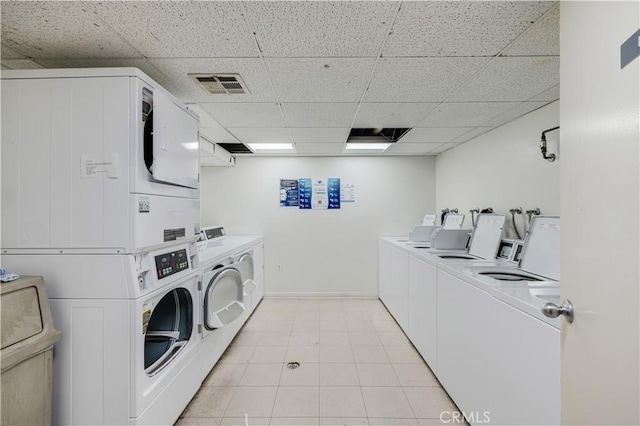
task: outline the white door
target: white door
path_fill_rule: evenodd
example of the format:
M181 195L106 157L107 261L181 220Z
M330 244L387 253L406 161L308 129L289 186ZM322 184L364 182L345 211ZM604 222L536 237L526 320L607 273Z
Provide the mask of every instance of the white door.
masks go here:
M562 424L640 424L639 361L639 177L639 58L621 70L621 45L640 28L640 8L638 2L561 2L560 25L561 64L560 77L560 135L562 243L561 253L562 297L571 299L576 308L574 324L564 323L562 333Z

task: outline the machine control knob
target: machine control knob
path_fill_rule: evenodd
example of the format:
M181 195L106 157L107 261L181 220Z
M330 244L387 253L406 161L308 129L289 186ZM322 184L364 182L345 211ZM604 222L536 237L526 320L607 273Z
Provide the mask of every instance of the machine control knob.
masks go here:
M542 306L541 310L543 314L547 317L552 318L556 318L561 315L565 317L565 318L568 323L572 323L574 319L574 308L572 303L568 299L564 299L560 307L553 303L546 303Z

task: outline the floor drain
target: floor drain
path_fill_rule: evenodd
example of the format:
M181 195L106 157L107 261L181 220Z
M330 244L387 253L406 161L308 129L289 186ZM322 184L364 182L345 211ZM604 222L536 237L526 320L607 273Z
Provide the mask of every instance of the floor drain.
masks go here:
M287 368L292 370L297 369L300 365L300 363L298 362L290 362L287 364Z

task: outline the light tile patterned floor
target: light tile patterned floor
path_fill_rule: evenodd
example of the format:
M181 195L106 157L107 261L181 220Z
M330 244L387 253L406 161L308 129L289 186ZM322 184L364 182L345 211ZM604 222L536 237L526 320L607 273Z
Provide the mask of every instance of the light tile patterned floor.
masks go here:
M182 414L177 425L243 425L246 412L251 426L266 425L439 425L441 413L457 411L455 406L425 363L379 300L331 299L264 299L207 378L197 394ZM291 371L285 364L295 361L301 366ZM443 418L450 424L450 415Z

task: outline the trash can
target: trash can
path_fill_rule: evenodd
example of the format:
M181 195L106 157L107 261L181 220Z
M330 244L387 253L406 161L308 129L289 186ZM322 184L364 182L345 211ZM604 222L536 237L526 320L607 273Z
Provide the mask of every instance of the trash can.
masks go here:
M54 327L47 295L42 277L34 276L24 276L16 280L0 284L1 336L1 408L0 417L2 425L51 425L52 376L53 346L61 337L61 332Z

